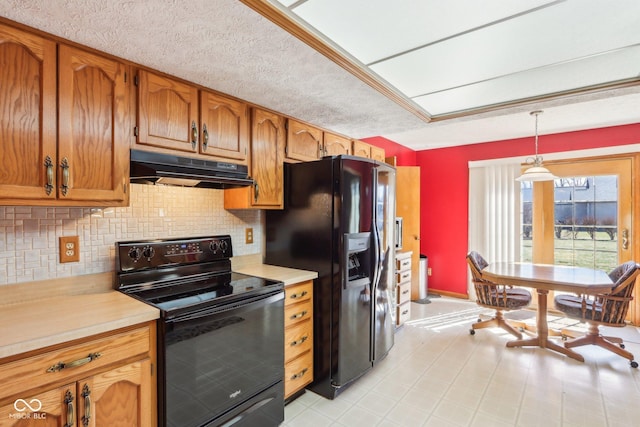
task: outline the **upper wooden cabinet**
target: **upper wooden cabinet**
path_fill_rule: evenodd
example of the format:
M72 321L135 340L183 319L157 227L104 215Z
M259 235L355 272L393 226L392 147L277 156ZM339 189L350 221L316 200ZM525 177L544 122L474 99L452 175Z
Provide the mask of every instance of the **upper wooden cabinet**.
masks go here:
M385 153L384 149L374 146L359 140L353 140L352 143L353 151L353 155L368 158L382 162L385 162Z
M128 154L129 144L127 134L128 91L125 80L125 67L120 63L61 44L59 62L56 62L56 46L55 42L0 24L0 64L0 104L0 156L4 164L0 171L0 204L24 205L119 206L128 204ZM56 87L56 77L59 81L59 92Z
M353 155L356 156L368 158L371 158L371 146L368 144L358 140L353 140L352 142Z
M290 160L307 161L317 160L325 156L350 155L353 153L351 139L328 132L324 132L320 129L310 125L292 119L288 119L287 126L287 140L286 159Z
M137 77L138 93L138 119L136 144L143 149L176 151L217 158L243 164L247 164L247 149L249 133L249 110L247 104L207 91L199 91L196 87L171 78L154 74L144 70L140 70Z
M293 119L287 119L287 137L285 153L287 159L302 161L311 161L319 159L323 156L323 134L322 130L312 126Z
M255 182L254 186L230 189L225 190L224 203L225 209L243 209L248 208L271 209L281 209L283 205L283 167L286 133L284 118L278 114L256 108L252 108L251 120L250 165L250 174Z
M56 43L9 27L0 25L0 85L0 156L2 163L0 170L0 199L22 199L25 203L43 199L55 200L57 183L55 171L57 163L56 150Z
M247 104L205 91L200 92L200 114L201 138L200 153L205 155L233 159L240 163L246 163L247 157L247 149L250 129L249 118L249 109Z
M385 150L382 148L371 145L370 150L371 159L376 160L380 162L385 162Z
M129 91L126 85L126 67L119 62L63 45L59 49L59 92L58 96L59 114L58 162L60 167L58 186L58 198L63 199L85 201L100 201L107 200L127 202L126 198L129 175Z
M349 155L353 154L351 140L347 138L337 135L331 133L325 132L324 135L324 151L325 155L329 156L340 155Z
M198 152L199 133L198 116L198 90L193 86L165 77L141 70L137 74L138 96L138 103L137 144L194 153Z

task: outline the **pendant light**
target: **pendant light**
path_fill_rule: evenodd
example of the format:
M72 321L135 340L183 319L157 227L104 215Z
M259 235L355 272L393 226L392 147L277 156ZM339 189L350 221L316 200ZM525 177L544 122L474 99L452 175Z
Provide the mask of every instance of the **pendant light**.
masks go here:
M532 164L533 166L527 169L520 177L516 178L517 181L550 181L556 179L557 177L553 175L550 171L542 166L542 157L538 155L538 116L544 112L541 110L531 111L530 115L535 116L535 158L528 158L526 161L527 164Z

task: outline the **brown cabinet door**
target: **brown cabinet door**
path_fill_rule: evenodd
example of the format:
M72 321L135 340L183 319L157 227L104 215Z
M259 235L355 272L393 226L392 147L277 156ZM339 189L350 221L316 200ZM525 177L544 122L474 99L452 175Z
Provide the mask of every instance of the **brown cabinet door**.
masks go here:
M0 407L0 427L61 427L73 424L77 426L75 409L76 407L75 384L70 384L58 388L45 391L29 397L26 396Z
M252 192L252 203L254 207L266 207L277 208L283 206L283 159L286 136L285 132L284 119L277 114L254 108L252 112L251 166L251 173L255 183Z
M371 146L370 149L371 159L376 160L381 162L385 162L385 150L381 148L375 146Z
M152 424L150 365L149 359L120 367L78 382L77 389L78 425L84 425L90 427L113 426L147 427Z
M198 91L195 87L164 77L140 70L138 76L138 135L137 144L195 153L198 152L199 137L198 116Z
M328 156L341 155L352 155L352 144L350 139L337 135L325 132L324 135L324 154Z
M236 163L247 164L247 148L249 136L249 112L247 104L208 92L201 92L200 116L201 136L200 152L202 154L231 159Z
M368 158L371 158L371 146L368 144L358 140L353 140L353 155L356 156Z
M0 169L0 199L21 199L26 201L40 199L55 199L56 179L55 175L56 155L56 46L54 42L0 24L0 158L2 162Z
M128 92L125 80L126 67L119 62L67 46L59 45L59 77L58 170L58 198L62 200L105 201L124 202L129 172Z
M301 122L288 118L287 127L286 158L291 160L308 161L318 160L322 156L322 150L323 132L319 129Z

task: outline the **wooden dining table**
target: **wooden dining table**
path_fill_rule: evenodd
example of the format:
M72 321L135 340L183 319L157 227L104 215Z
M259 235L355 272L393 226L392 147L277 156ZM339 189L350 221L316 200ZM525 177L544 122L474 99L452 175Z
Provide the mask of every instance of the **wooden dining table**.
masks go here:
M490 264L482 270L482 277L487 280L502 285L510 285L537 289L538 301L536 325L537 329L537 336L527 339L521 339L507 342L507 347L516 347L535 346L556 351L574 359L584 362L583 356L548 339L549 334L547 319L547 299L549 291L561 291L582 294L590 294L609 293L614 285L607 273L601 270L579 267L511 262L499 262Z

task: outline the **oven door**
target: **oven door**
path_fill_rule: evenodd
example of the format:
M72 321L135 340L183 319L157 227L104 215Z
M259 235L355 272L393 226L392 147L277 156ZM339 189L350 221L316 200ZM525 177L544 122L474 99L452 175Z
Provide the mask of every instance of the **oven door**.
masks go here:
M250 425L259 420L260 425L277 425L283 421L284 333L284 293L281 289L274 293L251 297L228 305L181 316L164 321L164 333L159 337L164 342L160 348L164 347L164 358L160 353L159 386L160 425L186 427L223 424Z

